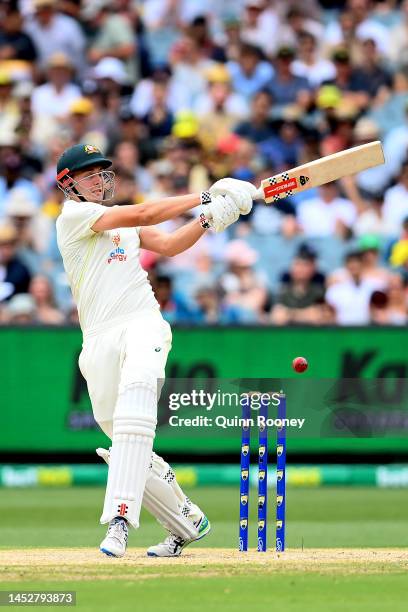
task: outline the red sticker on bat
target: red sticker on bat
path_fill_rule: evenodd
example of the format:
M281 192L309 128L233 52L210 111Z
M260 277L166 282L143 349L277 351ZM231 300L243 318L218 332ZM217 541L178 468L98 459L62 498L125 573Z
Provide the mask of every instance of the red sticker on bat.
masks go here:
M264 194L265 198L273 197L274 196L298 188L297 178L290 178L292 179L282 181L271 185L267 185L264 189Z

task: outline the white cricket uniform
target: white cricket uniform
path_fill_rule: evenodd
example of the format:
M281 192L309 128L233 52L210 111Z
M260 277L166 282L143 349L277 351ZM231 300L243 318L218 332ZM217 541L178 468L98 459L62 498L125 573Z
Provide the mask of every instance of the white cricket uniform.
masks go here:
M119 388L132 383L139 368L150 372L152 378L162 379L168 353L171 347L171 327L162 317L146 273L139 262L140 228L122 228L95 233L90 227L106 212L106 207L97 203L67 200L56 223L58 244L74 298L78 308L80 323L83 334L83 345L79 360L79 367L87 383L95 419L98 423L112 421Z
M139 262L140 228L122 228L97 233L90 228L107 209L93 202L65 201L61 214L57 220L57 239L78 311L84 340L78 365L87 382L95 419L112 440L107 485L100 523L108 523L116 516L122 516L136 529L139 525L139 516L142 503L168 531L184 539L195 539L199 533L195 521L201 520L202 512L182 491L170 466L152 451L157 418L158 379L164 379L164 368L171 345L171 332L169 324L163 319L144 270Z

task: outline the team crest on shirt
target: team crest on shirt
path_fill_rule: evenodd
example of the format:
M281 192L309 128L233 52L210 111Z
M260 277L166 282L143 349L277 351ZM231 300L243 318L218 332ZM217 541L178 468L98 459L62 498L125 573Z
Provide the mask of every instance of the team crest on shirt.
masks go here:
M120 233L116 232L112 237L112 241L115 248L110 252L107 261L108 265L113 261L127 261L127 256L125 253L125 249L121 248L120 245L121 238L120 237Z

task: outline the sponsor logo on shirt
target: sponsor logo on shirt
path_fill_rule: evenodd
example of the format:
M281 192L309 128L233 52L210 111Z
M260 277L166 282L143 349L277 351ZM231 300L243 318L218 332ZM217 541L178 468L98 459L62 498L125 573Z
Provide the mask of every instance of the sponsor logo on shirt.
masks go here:
M124 249L120 247L120 235L118 231L112 238L113 243L115 248L110 252L107 261L108 265L109 264L114 261L127 261L127 256Z

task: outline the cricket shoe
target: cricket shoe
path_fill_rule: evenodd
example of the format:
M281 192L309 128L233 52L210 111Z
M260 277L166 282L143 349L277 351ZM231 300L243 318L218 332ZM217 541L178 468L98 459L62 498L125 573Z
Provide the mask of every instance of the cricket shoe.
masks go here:
M108 530L105 538L100 545L100 551L109 556L116 557L123 557L126 551L128 536L128 528L127 521L120 517L115 517L109 524Z
M184 539L174 534L170 533L168 537L162 542L154 546L151 546L147 551L147 556L154 557L176 557L180 556L184 548L190 544L199 540L206 536L211 530L211 525L207 517L203 514L194 524L198 529L198 533L196 537L191 539Z

